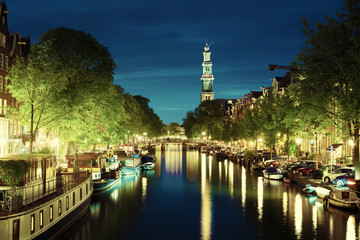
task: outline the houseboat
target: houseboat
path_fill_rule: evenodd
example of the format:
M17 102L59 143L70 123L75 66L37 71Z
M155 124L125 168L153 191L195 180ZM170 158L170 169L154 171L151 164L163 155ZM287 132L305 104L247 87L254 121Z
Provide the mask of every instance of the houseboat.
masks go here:
M36 154L20 154L18 155L8 155L0 157L2 168L8 162L20 162L27 163L28 170L23 174L19 186L9 185L6 179L2 179L0 189L0 225L1 239L7 240L40 238L43 239L53 239L59 236L62 232L87 211L93 190L92 178L90 173L80 173L79 177L74 178L72 174L62 175L56 175L56 157L52 155ZM9 166L15 164L8 164Z

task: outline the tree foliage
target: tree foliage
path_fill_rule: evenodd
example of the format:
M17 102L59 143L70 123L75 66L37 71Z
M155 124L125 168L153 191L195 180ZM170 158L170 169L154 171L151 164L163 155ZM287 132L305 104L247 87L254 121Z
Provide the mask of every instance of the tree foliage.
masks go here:
M313 28L304 18L304 33L307 37L306 47L303 48L301 53L298 55L296 65L300 69L298 82L301 93L301 105L313 109L319 118L327 118L339 129L343 130L346 135L352 137L355 143L353 157L354 162L356 169L356 179L360 179L359 160L360 97L359 93L360 87L360 83L359 79L360 73L360 7L359 1L353 0L345 0L345 4L341 13L337 13L337 18L326 18L327 23L317 23Z
M7 161L0 161L0 179L7 185L13 187L20 186L22 182L24 175L26 174L30 167L30 163L26 161L20 160L9 160Z

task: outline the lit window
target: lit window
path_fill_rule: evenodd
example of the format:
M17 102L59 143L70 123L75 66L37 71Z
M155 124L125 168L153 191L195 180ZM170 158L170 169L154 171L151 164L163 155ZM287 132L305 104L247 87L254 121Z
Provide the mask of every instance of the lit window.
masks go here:
M0 76L0 90L2 93L3 89L3 78L4 77Z
M31 233L32 235L35 231L35 214L33 214L31 215L30 226Z
M4 67L4 54L1 54L0 57L0 69L3 69Z
M80 202L82 199L82 188L80 188Z
M76 196L75 192L73 192L73 193L73 206L75 206L76 200L75 202L76 198L75 199Z
M39 215L39 220L40 230L43 226L43 210L40 210Z
M49 210L49 214L50 222L54 221L53 220L53 205L50 205Z

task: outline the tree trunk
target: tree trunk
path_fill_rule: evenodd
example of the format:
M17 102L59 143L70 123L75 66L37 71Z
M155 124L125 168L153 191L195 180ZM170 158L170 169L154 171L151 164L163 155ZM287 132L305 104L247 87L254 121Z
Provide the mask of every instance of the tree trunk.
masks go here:
M73 166L73 176L74 178L78 178L79 176L79 166L78 151L78 147L75 142L75 158Z
M31 105L31 115L30 130L30 153L34 152L33 151L33 146L34 132L33 133L34 126L33 128L34 122L34 107L32 103Z
M354 140L353 157L353 164L355 168L355 180L360 180L359 157L359 128L357 127L355 127L354 132Z

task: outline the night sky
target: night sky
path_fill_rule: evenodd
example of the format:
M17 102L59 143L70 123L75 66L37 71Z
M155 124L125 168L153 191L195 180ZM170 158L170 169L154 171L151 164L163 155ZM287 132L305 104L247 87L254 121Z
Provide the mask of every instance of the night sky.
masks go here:
M167 1L151 0L60 0L5 0L9 11L8 22L10 33L19 32L21 37L30 36L33 44L49 28L55 28L61 26L77 29L91 34L103 45L108 47L117 65L114 82L120 85L132 95L141 95L150 99L150 105L165 123L175 122L182 123L187 111L192 111L200 102L202 65L204 46L207 41L212 44L210 48L213 66L215 98L239 98L252 91L259 91L262 86L271 86L271 77L285 75L285 70L268 71L268 64L289 65L296 57L305 42L303 33L302 17L307 18L311 23L324 22L326 16L334 17L336 11L341 11L343 0L228 0L222 1L204 0L171 0Z

